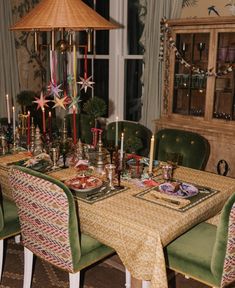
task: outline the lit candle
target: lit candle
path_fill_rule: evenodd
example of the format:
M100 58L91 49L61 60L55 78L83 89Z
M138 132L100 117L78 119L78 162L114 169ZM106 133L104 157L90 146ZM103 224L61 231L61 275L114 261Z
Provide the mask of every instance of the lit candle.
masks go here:
M51 111L49 111L49 133L50 141L52 138L52 118Z
M115 145L117 148L118 144L118 115L116 118L116 124L115 137Z
M42 108L42 115L43 129L43 134L47 133L46 132L46 127L45 114L45 110L43 106Z
M30 111L28 111L27 120L27 146L31 145L30 144Z
M151 138L150 149L149 164L149 173L152 173L153 163L154 148L154 136L153 134Z
M77 138L76 123L76 108L74 104L73 107L73 142L75 146L77 142Z
M121 144L120 157L121 161L123 159L123 155L124 141L124 133L122 133L121 136Z
M15 120L16 122L15 116L16 118L15 112L15 108L16 107L12 106L13 118L13 137L15 137L16 127L16 125Z
M8 124L12 123L11 122L10 117L10 109L9 102L9 98L8 94L6 94L6 98L7 112Z

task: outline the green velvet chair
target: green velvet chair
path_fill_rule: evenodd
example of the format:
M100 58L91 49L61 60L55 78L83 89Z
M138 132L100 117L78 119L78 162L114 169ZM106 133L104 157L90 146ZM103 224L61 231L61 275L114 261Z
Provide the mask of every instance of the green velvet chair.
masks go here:
M210 153L210 146L208 141L204 137L199 134L193 132L175 129L162 129L157 132L155 136L155 159L162 161L168 161L177 162L179 165L191 168L202 170L204 169L207 163Z
M150 142L152 134L152 133L148 128L141 124L136 122L128 121L118 121L118 131L119 147L120 145L121 133L124 132L124 150L128 153L132 153L147 157L149 156ZM115 141L116 129L116 122L112 122L107 125L106 138L107 142L113 141L114 142Z
M13 201L10 200L6 198L2 197L0 207L0 281L1 283L2 269L3 264L4 244L4 239L6 239L16 235L20 234L20 225L18 215L17 208ZM16 242L18 241L17 235L16 237Z
M201 223L197 225L169 244L165 249L166 262L169 268L175 271L179 272L195 279L210 286L217 287L235 287L235 192L227 201L222 210L220 221L218 227L205 222Z
M70 288L79 288L80 270L89 266L114 253L113 249L103 244L89 236L84 234L79 231L79 221L73 196L70 190L62 183L48 176L34 171L27 168L18 166L11 169L9 177L12 188L12 193L19 211L19 216L21 227L25 258L24 281L24 288L28 288L31 286L32 270L33 254L69 273L70 284Z
M77 123L76 121L77 127L77 138L80 138L82 142L82 143L91 144L92 144L93 136L91 131L92 130L90 129L95 127L95 120L90 118L90 116L86 114L81 113L76 115ZM69 114L66 116L67 120L67 127L69 136L73 137L72 129L73 125L73 115L71 114Z

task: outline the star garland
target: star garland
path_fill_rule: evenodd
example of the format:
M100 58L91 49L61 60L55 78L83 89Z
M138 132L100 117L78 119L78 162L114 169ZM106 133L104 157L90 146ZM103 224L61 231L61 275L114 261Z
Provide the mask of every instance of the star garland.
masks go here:
M51 81L50 82L48 86L48 89L49 95L52 95L56 97L60 97L59 93L63 91L63 90L60 89L60 87L62 84L57 85L55 84Z
M165 38L166 36L166 41L168 41L171 48L174 52L179 62L194 73L200 74L204 76L214 76L216 77L230 73L234 70L233 69L232 65L227 66L224 70L218 70L217 72L213 72L213 68L206 70L202 69L191 64L185 60L179 51L173 38L171 35L172 35L171 29L170 29L166 18L163 18L160 23L160 45L159 60L162 61L164 60L164 46Z

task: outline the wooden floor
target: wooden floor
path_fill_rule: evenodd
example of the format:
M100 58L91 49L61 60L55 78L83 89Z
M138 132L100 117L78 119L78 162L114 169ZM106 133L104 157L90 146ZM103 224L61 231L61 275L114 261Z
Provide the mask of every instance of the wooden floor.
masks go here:
M79 288L125 288L125 269L117 255L84 271L81 276L83 285ZM23 288L23 246L20 244L15 244L13 239L7 241L5 260L1 285L0 286L2 288ZM31 288L64 288L69 287L68 282L68 275L66 272L59 270L37 258L35 265L32 284ZM176 280L176 287L170 279L169 282L169 288L205 288L209 287L195 281L185 279L182 275L177 275ZM169 273L169 279L172 277L172 273Z

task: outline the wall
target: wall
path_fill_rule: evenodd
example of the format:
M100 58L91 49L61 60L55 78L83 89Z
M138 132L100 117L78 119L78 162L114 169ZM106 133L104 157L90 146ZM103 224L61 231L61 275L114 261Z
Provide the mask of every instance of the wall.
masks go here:
M195 1L191 0L193 1L186 1L191 3L191 5L187 7L183 8L182 14L181 16L182 18L195 17L218 17L218 15L212 10L209 15L209 11L208 8L212 6L215 6L215 10L219 13L220 16L231 16L232 14L232 10L231 12L232 6L230 5L231 6L227 6L225 5L230 4L233 2L235 6L235 0L199 0ZM235 15L235 7L234 10L234 14L233 15ZM193 2L196 2L194 6Z

